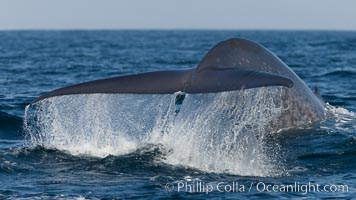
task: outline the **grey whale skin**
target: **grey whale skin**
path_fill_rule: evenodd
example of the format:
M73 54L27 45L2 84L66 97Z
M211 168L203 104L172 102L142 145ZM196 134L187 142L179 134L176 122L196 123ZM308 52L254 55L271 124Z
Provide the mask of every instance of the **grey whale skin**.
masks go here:
M256 43L246 39L238 38L232 38L223 41L214 46L204 57L196 68L184 70L174 70L160 71L129 75L92 81L78 84L54 90L43 95L34 100L31 104L36 103L44 99L57 96L81 94L107 93L110 94L118 93L135 94L173 94L179 90L188 94L205 93L213 93L262 87L277 86L283 86L282 90L283 104L287 105L288 109L283 112L279 120L279 124L283 124L283 128L288 128L301 126L321 120L324 116L324 102L320 99L318 94L314 94L300 78L281 60L266 48Z

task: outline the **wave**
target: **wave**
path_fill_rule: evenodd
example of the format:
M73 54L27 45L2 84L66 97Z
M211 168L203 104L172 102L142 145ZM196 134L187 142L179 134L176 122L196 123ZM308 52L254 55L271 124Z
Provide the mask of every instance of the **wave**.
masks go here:
M0 139L21 139L22 137L21 131L23 122L23 119L19 117L11 115L5 112L0 111Z
M332 123L328 123L325 127L324 125L323 128L326 129L333 131L340 131L340 132L348 135L348 136L356 138L356 132L354 131L356 128L356 114L353 112L346 109L342 107L335 107L331 105L328 103L325 105L327 113L329 115L328 118L332 120Z
M27 145L32 146L40 146L66 151L74 155L86 155L100 157L105 157L109 155L123 155L131 153L149 144L153 144L163 146L164 156L160 161L175 166L183 166L209 172L237 174L248 176L280 176L283 172L281 159L278 154L278 147L270 147L265 141L265 136L268 132L269 123L281 114L281 109L275 107L272 98L276 93L280 92L278 87L228 92L216 94L190 94L186 96L178 114L176 114L175 95L100 94L67 96L50 98L32 106L26 108L25 127L28 134Z
M318 77L327 77L332 76L345 77L349 77L356 76L356 71L352 70L336 70L334 71L328 72L318 75Z
M130 153L121 155L109 155L105 157L96 157L88 155L73 155L68 151L45 148L40 146L30 147L20 147L16 148L0 149L0 174L15 174L20 173L25 174L48 173L52 173L52 170L59 171L63 173L70 173L74 172L81 173L95 173L111 175L126 173L135 174L145 174L145 176L157 176L156 172L158 171L162 174L172 175L172 170L180 170L174 173L179 177L185 175L187 173L205 173L196 169L192 169L182 166L173 166L161 161L165 156L164 152L167 152L162 145L148 144Z
M22 124L22 118L8 114L8 113L0 111L0 120L1 124L0 128L6 128L16 126L21 126Z

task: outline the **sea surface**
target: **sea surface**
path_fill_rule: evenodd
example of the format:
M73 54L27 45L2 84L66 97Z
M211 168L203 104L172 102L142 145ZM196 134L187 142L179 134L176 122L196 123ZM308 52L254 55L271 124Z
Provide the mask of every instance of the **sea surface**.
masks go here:
M354 199L356 195L356 32L310 31L191 31L187 30L143 31L0 31L0 199L222 199L266 199L283 198ZM204 96L209 103L200 103L201 96L191 96L192 107L184 107L177 116L172 111L173 95L81 95L53 98L34 108L28 105L38 96L54 89L86 81L135 73L172 69L185 69L195 67L207 51L218 42L231 37L240 37L256 41L271 50L287 64L313 89L316 84L326 104L326 119L312 126L272 134L264 132L265 121L271 120L271 115L259 115L261 107L254 105L244 105L249 114L242 122L251 123L260 128L257 136L251 131L237 130L228 126L232 119L217 113L231 104L224 101L235 94L238 99L240 92ZM266 98L263 92L257 92L257 99ZM222 118L224 123L214 123L216 118ZM289 191L280 189L289 185Z

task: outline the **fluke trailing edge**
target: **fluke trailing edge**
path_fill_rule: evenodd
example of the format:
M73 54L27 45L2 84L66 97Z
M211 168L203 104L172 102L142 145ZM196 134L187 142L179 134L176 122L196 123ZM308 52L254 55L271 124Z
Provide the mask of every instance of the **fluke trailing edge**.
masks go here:
M276 57L263 47L249 40L235 38L223 41L214 46L206 55L196 68L185 70L172 70L152 72L122 76L111 78L92 81L78 84L54 90L43 95L33 101L32 104L47 98L58 96L80 94L107 93L158 94L172 94L179 91L189 94L200 93L211 93L270 86L278 86L293 87L294 81L289 77L275 71L268 70L266 66L272 64L262 60L264 57L269 56L274 58Z

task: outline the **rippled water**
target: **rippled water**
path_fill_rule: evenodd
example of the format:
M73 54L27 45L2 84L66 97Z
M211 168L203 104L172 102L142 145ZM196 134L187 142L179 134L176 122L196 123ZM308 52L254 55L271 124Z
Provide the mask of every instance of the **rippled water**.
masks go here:
M155 199L176 198L246 198L301 197L312 198L341 197L350 199L355 196L356 116L356 78L356 32L251 31L7 31L0 34L0 198L84 199L139 198ZM205 53L217 42L230 37L244 37L260 43L275 53L285 62L312 88L316 83L326 103L327 119L313 127L271 134L264 128L280 111L268 103L271 95L278 94L278 87L263 88L245 91L203 95L188 95L178 115L175 114L174 95L81 95L73 97L60 97L47 100L36 106L27 107L24 127L25 108L33 99L50 90L75 83L126 74L167 69L182 69L195 67ZM266 185L309 184L348 186L348 191L327 192L323 191L274 192L260 191L262 183ZM245 190L227 192L232 183ZM242 100L231 109L237 98ZM269 112L260 112L267 106ZM207 195L210 186L215 188ZM239 115L239 124L234 120Z

